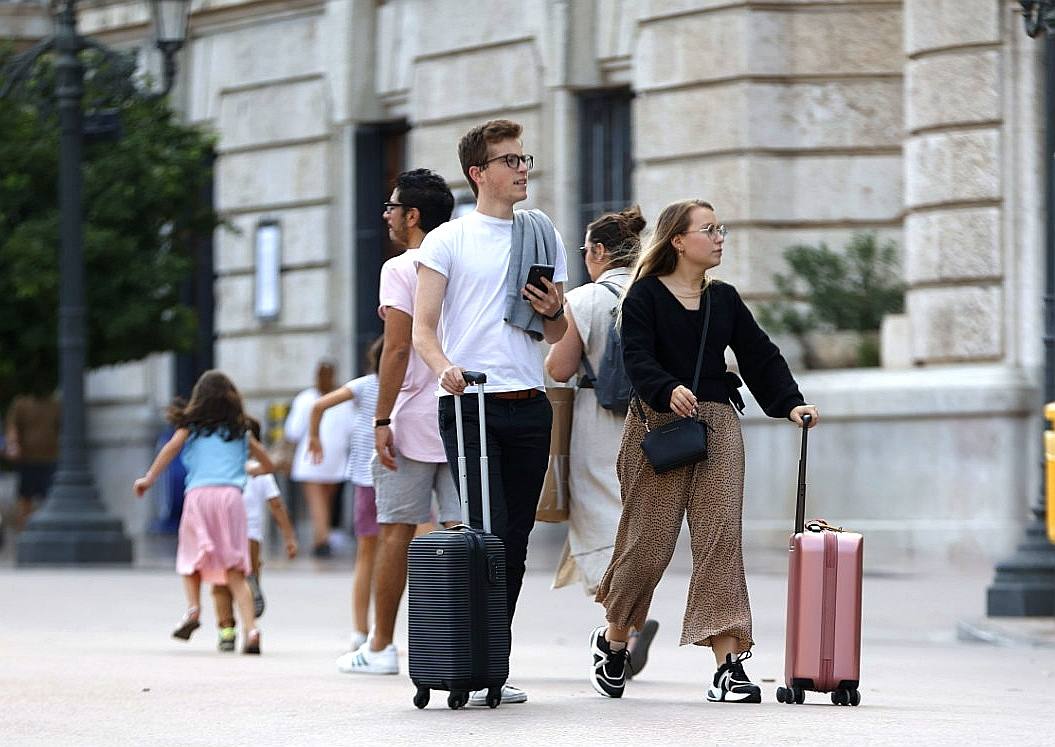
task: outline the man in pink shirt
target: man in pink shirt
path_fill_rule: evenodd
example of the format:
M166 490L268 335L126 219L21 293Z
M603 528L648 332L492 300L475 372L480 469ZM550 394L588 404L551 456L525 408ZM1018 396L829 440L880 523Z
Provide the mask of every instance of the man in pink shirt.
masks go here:
M395 622L407 576L407 550L417 524L430 522L434 492L439 506L439 519L446 527L460 522L461 513L458 494L447 463L436 416L435 376L412 348L412 317L417 278L413 257L428 231L450 220L455 199L443 178L428 169L418 169L399 174L389 201L385 203L384 217L393 241L407 247L406 252L385 262L380 277L379 314L384 321L384 344L379 373L380 381L375 417L375 456L373 471L380 534L374 581L374 625L367 641L337 659L339 671L375 674L398 674L398 653L393 641Z

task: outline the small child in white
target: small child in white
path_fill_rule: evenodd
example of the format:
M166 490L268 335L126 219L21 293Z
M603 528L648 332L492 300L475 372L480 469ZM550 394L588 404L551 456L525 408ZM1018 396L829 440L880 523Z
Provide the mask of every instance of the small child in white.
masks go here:
M246 578L253 596L254 610L257 618L264 613L265 602L260 585L260 547L263 540L263 508L265 503L283 535L287 556L291 559L296 556L298 549L294 528L283 503L280 491L273 474L259 472L260 464L252 460L246 465L249 476L243 494L248 526L249 547L252 572ZM232 596L226 585L214 585L212 590L219 629L219 651L234 651L236 635L234 621ZM260 440L260 423L253 418L247 418L251 431L256 439Z

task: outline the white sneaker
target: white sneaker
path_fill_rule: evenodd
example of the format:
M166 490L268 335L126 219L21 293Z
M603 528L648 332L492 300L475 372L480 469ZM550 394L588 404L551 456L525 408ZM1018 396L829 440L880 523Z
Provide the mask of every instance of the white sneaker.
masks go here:
M344 673L391 674L399 674L399 668L397 650L394 644L390 644L380 651L370 651L369 642L364 642L359 648L342 655L336 660L338 670Z
M506 684L502 688L502 698L501 703L506 704L523 703L527 701L527 695L522 689ZM468 704L474 706L487 706L487 695L488 691L485 689L472 692L469 699Z
M350 636L349 652L354 652L366 642L368 637L367 634L359 631L355 631Z

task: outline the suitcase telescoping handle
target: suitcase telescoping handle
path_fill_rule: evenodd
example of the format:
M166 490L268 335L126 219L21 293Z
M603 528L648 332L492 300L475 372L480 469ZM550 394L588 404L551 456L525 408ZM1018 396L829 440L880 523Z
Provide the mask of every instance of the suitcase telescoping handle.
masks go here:
M804 532L805 497L806 493L806 469L807 447L807 436L810 422L812 418L809 414L804 414L802 418L801 437L801 446L798 475L797 498L795 521L795 534Z
M472 371L463 371L463 377L467 385L476 385L478 393L478 407L481 483L481 492L483 531L491 533L491 512L489 496L489 481L485 417L485 384L487 380L486 374ZM461 396L455 395L456 428L458 452L459 488L463 524L470 527L468 478L462 415Z

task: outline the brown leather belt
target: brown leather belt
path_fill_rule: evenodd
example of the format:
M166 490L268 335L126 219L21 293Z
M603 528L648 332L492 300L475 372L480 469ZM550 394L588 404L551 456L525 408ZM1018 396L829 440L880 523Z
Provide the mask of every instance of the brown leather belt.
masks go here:
M505 392L495 392L490 395L498 399L517 400L530 399L541 395L544 393L537 389L532 388L528 389Z

